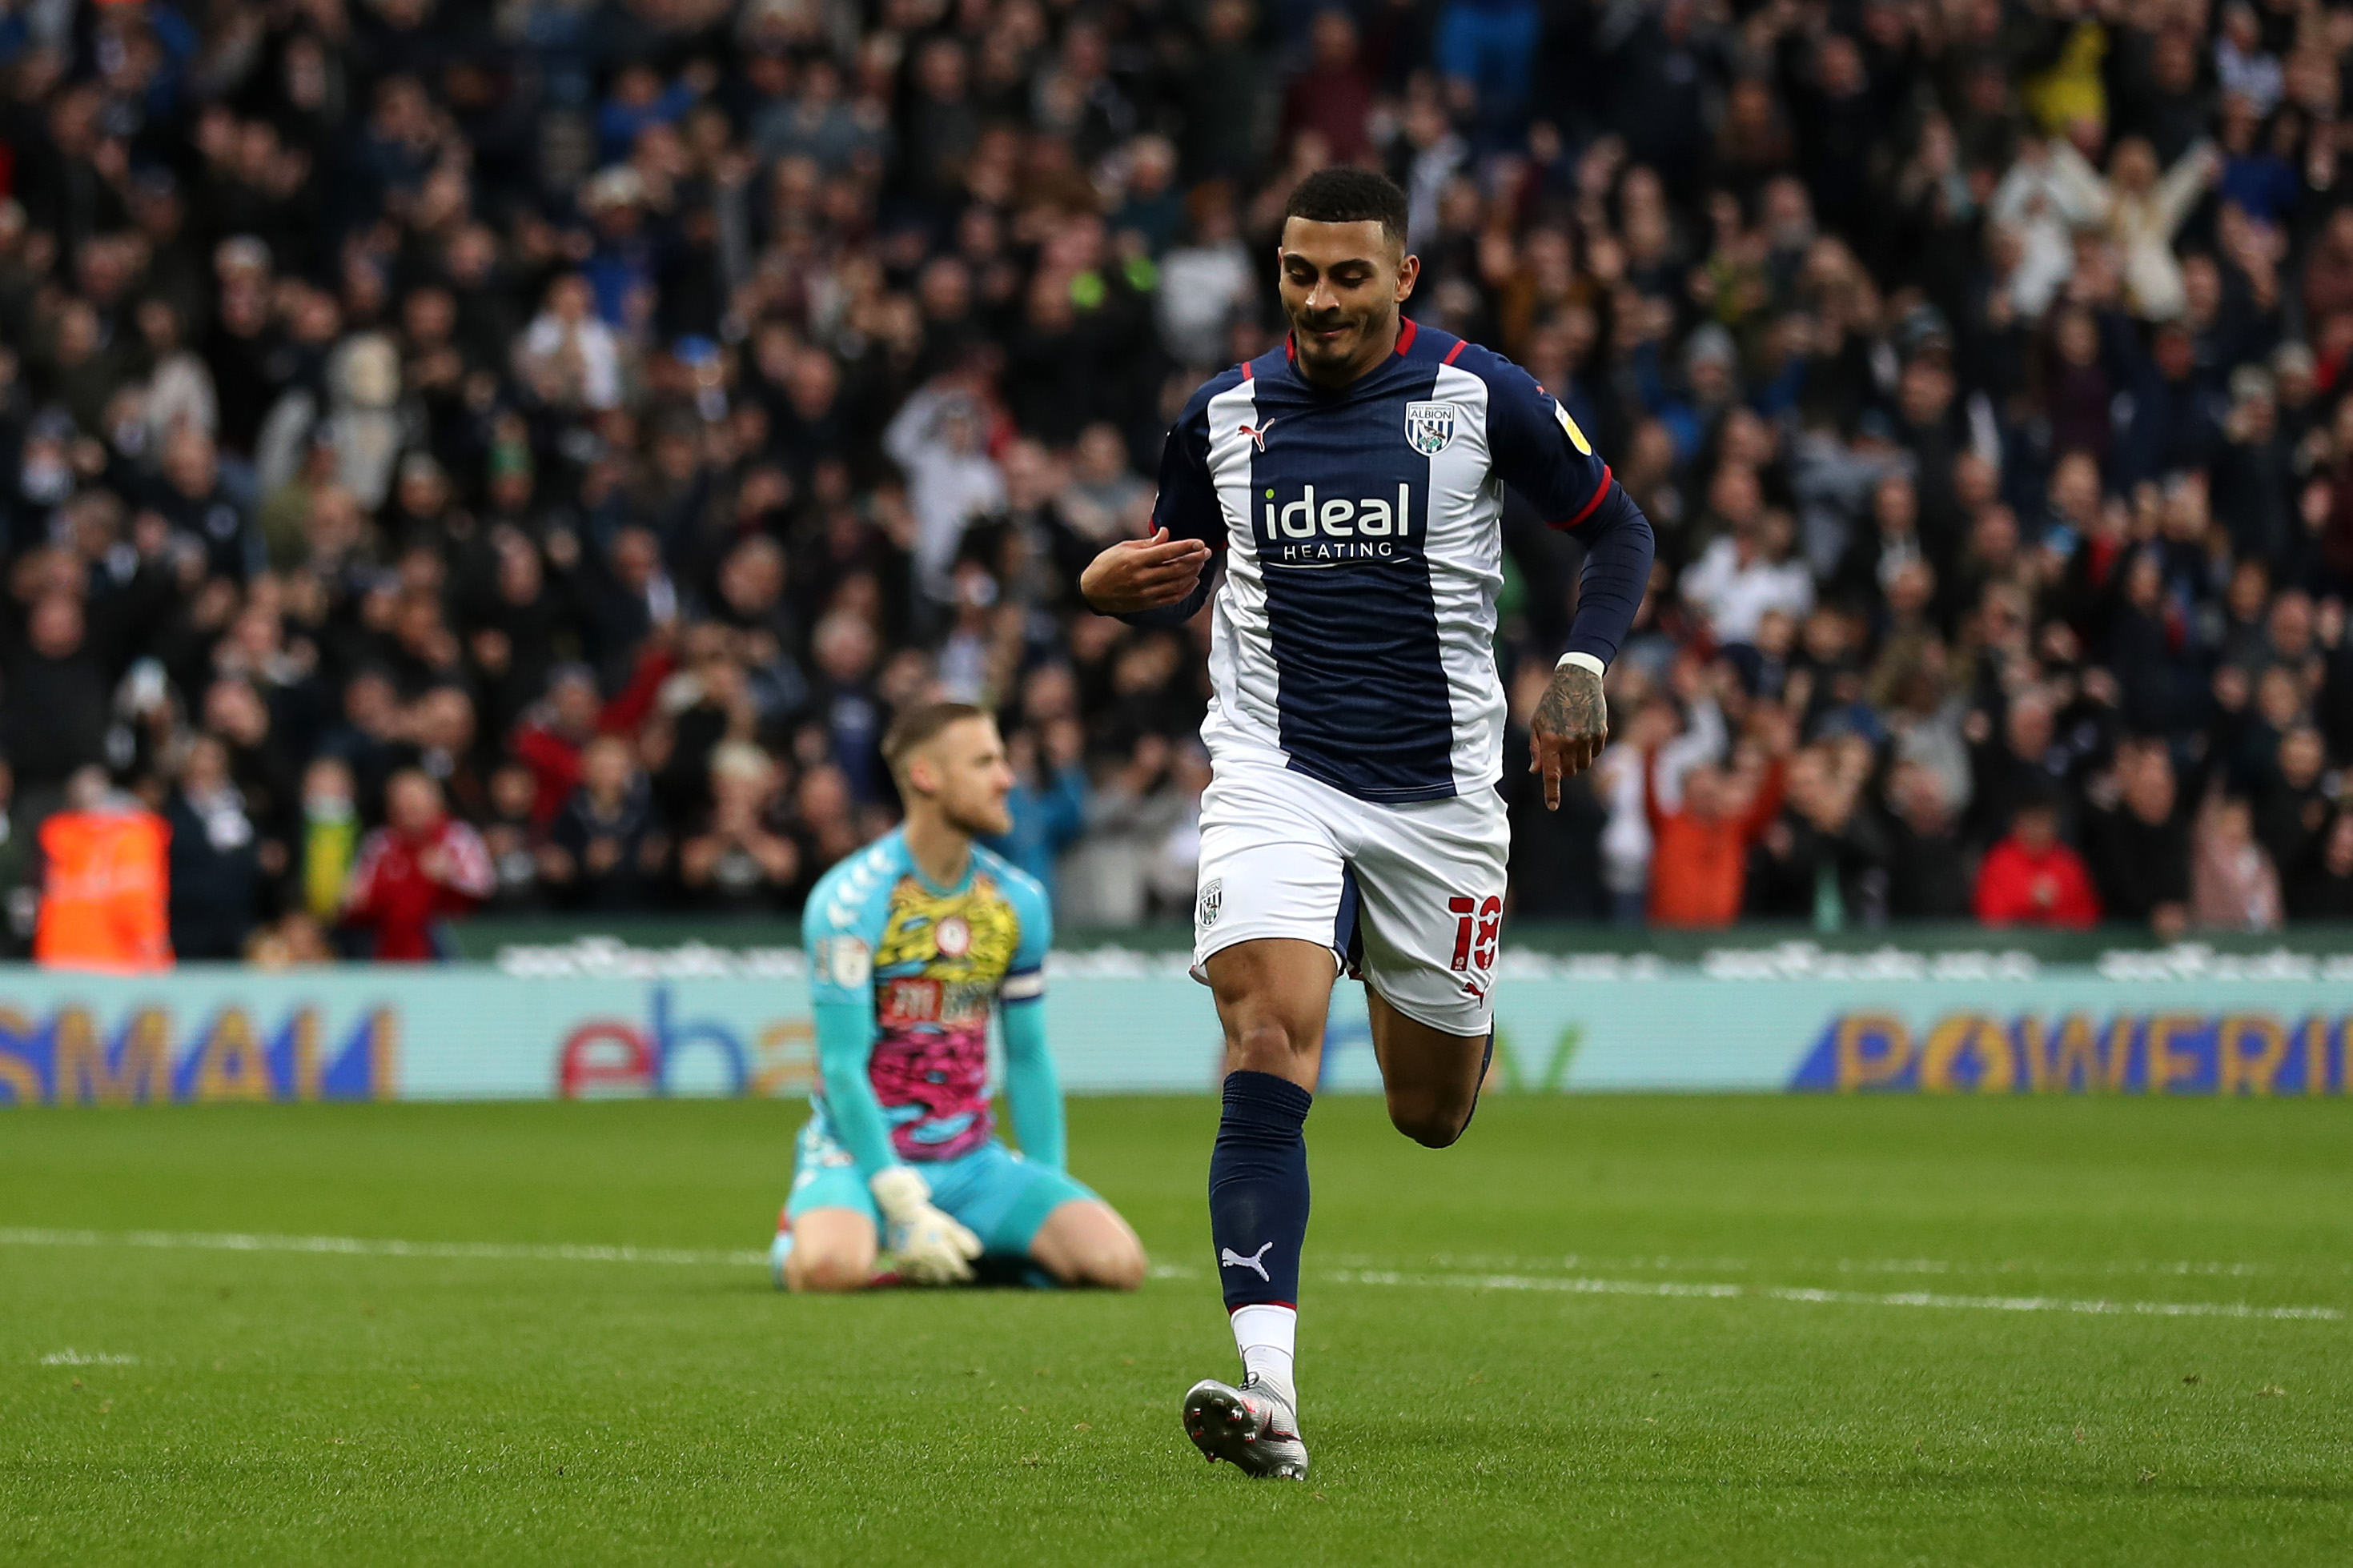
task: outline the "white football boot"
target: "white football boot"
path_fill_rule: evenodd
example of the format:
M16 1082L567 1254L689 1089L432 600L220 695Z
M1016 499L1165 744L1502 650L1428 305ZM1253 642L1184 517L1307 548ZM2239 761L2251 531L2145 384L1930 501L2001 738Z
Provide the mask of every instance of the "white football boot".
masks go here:
M1183 1412L1187 1433L1211 1463L1225 1458L1253 1478L1305 1479L1310 1463L1292 1405L1253 1377L1239 1388L1211 1379L1196 1384L1184 1398Z

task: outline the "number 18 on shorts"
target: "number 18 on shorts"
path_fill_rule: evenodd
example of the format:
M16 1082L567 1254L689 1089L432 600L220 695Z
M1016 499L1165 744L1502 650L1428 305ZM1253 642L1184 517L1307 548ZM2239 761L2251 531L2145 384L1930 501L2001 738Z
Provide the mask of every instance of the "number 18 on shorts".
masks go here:
M1203 800L1194 958L1196 976L1211 955L1240 942L1282 937L1324 944L1359 973L1398 1012L1434 1029L1463 1037L1485 1035L1492 1024L1492 978L1499 945L1509 846L1507 809L1493 790L1405 805L1368 803L1282 765L1220 762Z

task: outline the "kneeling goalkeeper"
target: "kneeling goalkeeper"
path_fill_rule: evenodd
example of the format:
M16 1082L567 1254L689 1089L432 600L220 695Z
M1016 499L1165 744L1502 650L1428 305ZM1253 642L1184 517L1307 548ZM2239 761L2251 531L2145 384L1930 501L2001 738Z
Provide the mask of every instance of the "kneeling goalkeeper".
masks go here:
M973 838L1007 830L1012 777L994 721L969 704L938 703L911 710L893 725L882 746L906 805L902 826L834 867L812 891L804 915L820 1075L811 1117L799 1136L794 1181L772 1253L778 1284L795 1291L855 1289L891 1277L928 1285L971 1280L979 1263L994 1275L1028 1276L1033 1267L1060 1284L1134 1289L1146 1267L1139 1238L1113 1209L1064 1171L1064 1125L1059 1085L1044 1036L1042 966L1051 936L1045 889ZM1021 1153L996 1139L987 1086L987 1022L992 1001L1001 1013L1010 1113ZM892 1261L878 1275L878 1253L886 1248Z

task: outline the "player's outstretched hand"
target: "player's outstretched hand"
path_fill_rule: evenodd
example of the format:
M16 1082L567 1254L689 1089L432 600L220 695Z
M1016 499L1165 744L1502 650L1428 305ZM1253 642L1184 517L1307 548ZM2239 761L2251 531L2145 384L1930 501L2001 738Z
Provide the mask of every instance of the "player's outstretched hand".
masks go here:
M1164 527L1146 539L1124 541L1101 552L1083 571L1080 585L1082 595L1091 606L1104 615L1125 615L1176 604L1191 593L1208 562L1210 552L1205 542L1190 539L1172 540Z
M1584 771L1598 758L1609 738L1607 706L1600 676L1579 665L1566 664L1556 670L1531 721L1531 772L1543 773L1546 809L1558 809L1561 782Z
M885 1220L883 1241L896 1258L900 1274L914 1283L934 1285L968 1281L972 1277L971 1261L981 1256L982 1245L973 1232L931 1203L930 1188L921 1174L906 1165L895 1165L874 1175L868 1183Z

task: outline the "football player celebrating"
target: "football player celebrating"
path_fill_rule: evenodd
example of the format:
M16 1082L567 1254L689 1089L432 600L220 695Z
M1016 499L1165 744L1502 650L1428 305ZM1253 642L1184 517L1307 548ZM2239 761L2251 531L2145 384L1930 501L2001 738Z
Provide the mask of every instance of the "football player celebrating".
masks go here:
M1115 1211L1065 1171L1062 1101L1044 1032L1042 965L1051 937L1047 894L1035 880L972 840L1008 829L1011 773L993 719L971 705L942 702L913 710L893 724L882 745L907 808L903 826L833 868L810 893L804 916L820 1076L813 1114L799 1136L795 1176L772 1256L778 1284L794 1291L857 1289L876 1281L878 1251L888 1248L897 1278L923 1285L967 1281L984 1259L1025 1275L1031 1267L1060 1284L1134 1289L1146 1267L1139 1239ZM1021 1152L996 1139L987 1088L987 1023L992 1002L1001 1016L1010 1113Z
M1198 388L1166 443L1152 538L1114 544L1088 566L1081 588L1096 610L1145 621L1185 621L1215 595L1208 665L1215 695L1202 730L1214 769L1202 807L1194 973L1211 985L1226 1043L1222 1116L1209 1166L1211 1238L1245 1377L1240 1387L1207 1379L1185 1395L1182 1420L1198 1447L1256 1476L1305 1477L1293 1368L1300 1257L1310 1205L1303 1129L1318 1074L1330 992L1340 967L1362 976L1392 1122L1419 1143L1451 1145L1468 1125L1493 1047L1491 986L1506 884L1508 822L1497 785L1505 707L1493 649L1502 557L1501 486L1507 483L1585 547L1580 597L1566 649L1533 720L1531 767L1556 808L1561 780L1588 767L1608 738L1601 676L1636 614L1653 557L1651 527L1564 408L1521 370L1490 351L1400 318L1419 270L1406 248L1407 197L1379 174L1336 168L1308 176L1290 195L1278 253L1280 293L1292 327L1284 345Z

